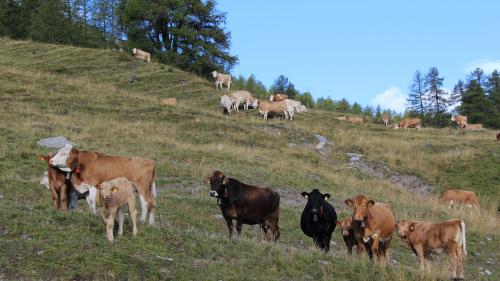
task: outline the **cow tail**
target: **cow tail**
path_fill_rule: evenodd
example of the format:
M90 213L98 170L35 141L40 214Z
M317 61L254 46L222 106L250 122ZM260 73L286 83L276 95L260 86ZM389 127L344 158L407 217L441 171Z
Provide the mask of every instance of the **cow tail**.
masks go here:
M466 234L465 225L464 221L461 221L460 223L462 238L462 245L464 253L464 256L467 256L466 245Z

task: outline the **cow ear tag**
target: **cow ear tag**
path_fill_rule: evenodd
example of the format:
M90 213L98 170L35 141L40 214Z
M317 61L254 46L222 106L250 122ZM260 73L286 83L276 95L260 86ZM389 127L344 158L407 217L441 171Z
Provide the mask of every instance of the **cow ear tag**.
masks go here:
M118 190L118 188L114 186L113 186L111 190L113 192L119 191Z

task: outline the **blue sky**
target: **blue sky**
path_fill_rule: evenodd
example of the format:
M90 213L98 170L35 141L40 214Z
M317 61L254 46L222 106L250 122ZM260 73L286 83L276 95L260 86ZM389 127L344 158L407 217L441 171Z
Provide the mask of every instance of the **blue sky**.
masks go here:
M366 105L380 104L384 107L399 110L403 109L412 77L417 68L425 74L431 66L436 66L445 78L445 88L452 89L458 80L464 78L468 72L476 66L483 66L488 73L495 69L500 69L500 1L427 0L415 1L406 0L392 1L336 1L318 0L314 1L284 0L252 1L218 0L218 9L227 13L227 28L232 34L231 52L239 56L239 65L232 70L232 74L248 76L252 73L268 87L282 73L301 91L310 91L315 98L329 96L336 100L343 98Z

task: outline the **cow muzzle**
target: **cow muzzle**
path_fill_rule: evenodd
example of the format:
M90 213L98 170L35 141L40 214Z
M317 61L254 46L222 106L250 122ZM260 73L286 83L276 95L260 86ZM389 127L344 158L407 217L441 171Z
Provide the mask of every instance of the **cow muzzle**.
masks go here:
M214 197L218 197L218 195L217 191L211 190L209 192L209 196Z

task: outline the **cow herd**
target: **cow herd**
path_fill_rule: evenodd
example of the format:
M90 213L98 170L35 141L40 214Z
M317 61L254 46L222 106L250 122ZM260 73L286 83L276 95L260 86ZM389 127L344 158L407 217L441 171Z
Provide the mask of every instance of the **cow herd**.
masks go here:
M419 259L422 269L429 269L428 255L432 253L447 253L451 261L453 278L463 278L463 266L466 254L465 222L458 220L452 220L440 222L429 222L409 220L403 220L396 223L391 207L387 204L373 201L361 194L343 201L353 211L351 215L340 220L333 205L328 201L332 195L322 193L316 188L309 192L301 192L307 201L300 218L300 226L304 234L312 238L315 245L325 252L329 251L332 234L337 226L350 254L355 247L358 255L366 254L371 258L375 257L380 264L385 265L390 261L392 236L395 231ZM115 156L89 151L82 151L70 145L66 145L55 154L39 156L47 165L46 177L40 182L49 188L52 194L54 208L64 210L75 208L70 195L72 189L86 199L91 211L95 213L99 210L105 224L107 241L112 244L114 240L113 229L116 217L118 221L118 235L122 235L125 210L127 205L133 228L133 236L137 234L135 198L139 196L142 211L140 221L145 222L149 213L149 225L155 224L156 193L155 180L155 166L152 161L144 158ZM244 224L260 226L268 241L277 241L280 236L280 194L272 189L246 184L219 171L215 171L203 180L210 185L209 196L216 198L229 232L229 238L233 237L234 227L239 237ZM440 194L439 201L450 208L454 205L461 205L479 207L479 202L474 192L453 189L449 189Z

